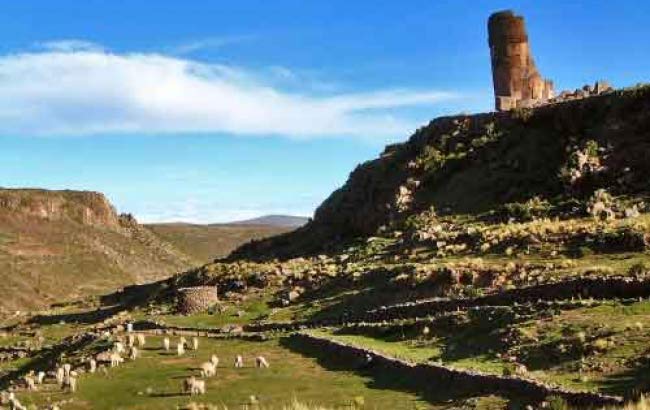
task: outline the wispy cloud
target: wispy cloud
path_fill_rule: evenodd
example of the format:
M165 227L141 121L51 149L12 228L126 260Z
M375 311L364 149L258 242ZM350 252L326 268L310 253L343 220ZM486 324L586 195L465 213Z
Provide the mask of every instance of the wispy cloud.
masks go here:
M279 135L306 138L316 136L354 136L368 138L402 136L417 125L402 116L396 108L435 105L457 97L452 93L435 90L404 90L394 89L324 96L311 94L307 86L302 90L285 91L239 67L209 64L182 58L153 54L115 54L83 42L68 41L49 43L49 47L41 51L0 56L0 135L89 135L105 133L170 133L195 132L226 133L244 135Z
M88 51L104 51L104 48L100 45L96 43L88 41L75 39L66 39L62 40L49 41L35 44L36 48L37 48L49 51L65 52Z
M201 50L212 49L217 49L251 40L255 37L251 35L235 35L231 36L207 37L184 42L171 47L169 51L173 54L182 55L190 54Z

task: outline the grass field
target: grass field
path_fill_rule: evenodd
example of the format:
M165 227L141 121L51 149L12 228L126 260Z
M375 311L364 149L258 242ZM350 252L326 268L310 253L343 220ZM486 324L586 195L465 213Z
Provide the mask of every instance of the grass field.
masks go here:
M25 403L40 403L72 399L64 408L69 409L172 409L191 401L223 405L231 409L238 409L250 402L250 397L255 396L263 408L279 408L295 399L305 403L312 403L333 408L350 408L355 401L364 401L364 409L426 409L435 408L411 393L374 388L372 379L349 372L325 370L316 361L281 347L277 340L260 343L230 340L201 339L199 352L190 351L182 357L167 353L158 348L161 338L149 337L141 358L115 369L109 369L106 374L101 373L81 375L78 393L73 396L59 391L52 383L37 393L17 395ZM192 374L198 375L197 367L213 353L217 354L222 359L216 377L208 379L206 396L192 398L181 393L182 380ZM272 366L268 369L254 369L254 357L259 354L264 355ZM236 370L232 365L233 357L238 354L245 355L245 368Z

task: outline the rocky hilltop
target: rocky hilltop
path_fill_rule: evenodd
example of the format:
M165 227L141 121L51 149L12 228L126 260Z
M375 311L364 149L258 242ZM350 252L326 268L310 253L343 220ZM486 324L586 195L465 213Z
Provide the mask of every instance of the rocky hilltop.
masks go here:
M232 257L288 257L311 252L323 252L336 247L342 240L373 235L383 230L398 229L408 218L433 209L439 214L503 214L508 206L512 208L534 198L546 200L551 215L578 215L586 210L586 203L596 190L603 189L616 196L632 196L644 198L649 192L646 176L650 170L650 144L647 137L650 126L650 87L636 87L605 95L544 106L536 109L522 109L506 112L438 118L416 131L405 143L388 146L379 158L360 165L353 171L344 186L330 195L316 211L314 220L301 229L283 236L249 244L234 252Z
M38 218L48 221L70 220L83 225L94 226L100 226L111 229L118 229L120 225L118 214L114 208L103 194L97 192L64 190L60 191L51 191L36 189L0 189L0 209L4 212L19 216Z
M108 291L128 284L145 282L162 278L191 266L190 258L140 225L130 215L118 215L111 204L103 194L94 192L72 191L51 191L35 189L1 189L0 194L0 287L0 309L17 309L32 308L89 294Z

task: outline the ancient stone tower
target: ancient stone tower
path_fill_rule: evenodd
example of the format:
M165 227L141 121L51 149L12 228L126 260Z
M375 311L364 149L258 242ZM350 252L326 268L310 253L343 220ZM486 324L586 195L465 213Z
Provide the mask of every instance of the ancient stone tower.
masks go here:
M490 15L488 22L488 28L496 110L501 111L508 110L519 107L530 107L542 104L554 97L553 83L542 78L536 67L531 54L523 17L517 16L511 11L502 11Z

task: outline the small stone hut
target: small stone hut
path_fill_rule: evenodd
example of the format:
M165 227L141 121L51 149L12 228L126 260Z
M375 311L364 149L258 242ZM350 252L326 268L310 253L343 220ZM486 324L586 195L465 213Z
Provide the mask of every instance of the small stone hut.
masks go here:
M185 314L189 314L206 311L207 310L218 302L217 286L198 286L194 287L178 288L178 303L177 307L179 312Z

